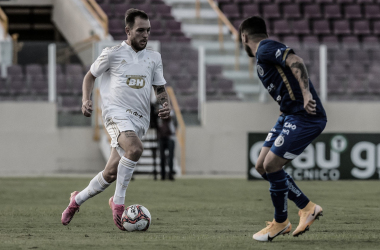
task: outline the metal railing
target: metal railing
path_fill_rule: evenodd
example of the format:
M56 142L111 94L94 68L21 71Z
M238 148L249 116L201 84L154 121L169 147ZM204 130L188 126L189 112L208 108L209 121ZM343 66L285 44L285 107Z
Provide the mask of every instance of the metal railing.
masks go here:
M4 33L4 39L8 34L8 19L6 15L3 11L1 7L0 8L0 23L3 27Z
M72 55L76 55L79 53L92 47L94 42L100 41L100 39L98 35L92 35L91 37L87 38L82 41L76 43L69 47L62 48L57 51L57 61L60 63L67 63L67 62Z
M104 30L105 34L105 36L108 36L108 18L104 11L102 9L95 0L82 0L83 3L85 7L86 7L93 17L95 17L100 23Z
M224 14L213 0L207 0L209 4L216 13L217 13L218 17L219 33L219 37L220 49L224 51L224 42L223 29L223 25L226 25L229 30L232 34L234 38L235 44L235 70L239 70L240 66L240 60L239 62L240 52L240 40L239 33ZM200 17L200 0L196 0L196 13L197 17Z

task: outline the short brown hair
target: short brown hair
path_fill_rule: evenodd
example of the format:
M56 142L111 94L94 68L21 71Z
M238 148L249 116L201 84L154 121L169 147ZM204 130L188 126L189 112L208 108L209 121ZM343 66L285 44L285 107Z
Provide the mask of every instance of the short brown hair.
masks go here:
M135 22L135 18L138 17L142 18L143 19L148 20L149 18L147 14L143 11L138 9L130 8L132 9L128 9L125 14L125 25L129 27L129 28L133 28Z

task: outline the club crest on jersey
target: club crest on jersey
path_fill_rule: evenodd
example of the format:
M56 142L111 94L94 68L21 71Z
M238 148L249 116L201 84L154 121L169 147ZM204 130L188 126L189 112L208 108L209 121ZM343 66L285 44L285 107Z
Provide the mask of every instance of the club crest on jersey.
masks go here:
M276 147L279 147L283 145L284 143L284 137L281 135L279 135L276 139L274 144L275 144Z
M264 75L264 71L262 67L259 65L257 65L257 70L260 76L263 76Z
M130 87L134 89L140 89L144 87L146 82L145 80L146 76L140 75L126 75L127 79L126 84Z

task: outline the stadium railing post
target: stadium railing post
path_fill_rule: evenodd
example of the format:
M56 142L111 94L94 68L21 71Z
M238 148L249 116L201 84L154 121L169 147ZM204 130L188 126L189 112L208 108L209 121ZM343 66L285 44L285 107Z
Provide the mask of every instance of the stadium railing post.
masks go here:
M198 118L202 126L205 122L204 112L204 104L206 101L206 76L205 55L205 49L203 46L199 46L198 51L199 54L198 59L198 110Z
M51 43L48 47L48 98L49 102L55 103L56 101L56 53L56 45L55 43Z
M323 44L322 43L319 47L320 68L320 97L322 102L326 102L327 100L327 46Z

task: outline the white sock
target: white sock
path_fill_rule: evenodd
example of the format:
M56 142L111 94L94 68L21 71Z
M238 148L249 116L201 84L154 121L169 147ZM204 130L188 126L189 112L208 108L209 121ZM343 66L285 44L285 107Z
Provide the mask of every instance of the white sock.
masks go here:
M80 205L90 198L104 191L110 184L111 183L106 182L103 176L103 171L101 171L92 179L87 187L78 194L75 198L76 204Z
M132 161L128 159L123 156L120 160L119 162L118 169L115 192L113 200L115 204L122 205L124 205L125 200L125 196L126 190L131 179L137 162Z

